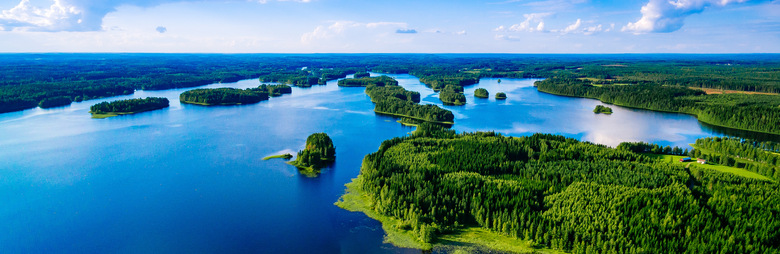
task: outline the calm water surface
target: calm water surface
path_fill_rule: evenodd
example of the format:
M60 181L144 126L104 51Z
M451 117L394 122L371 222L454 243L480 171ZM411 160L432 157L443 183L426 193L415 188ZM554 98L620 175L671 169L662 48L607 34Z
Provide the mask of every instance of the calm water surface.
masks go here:
M0 242L3 252L137 253L141 252L204 253L227 252L304 253L420 253L416 250L401 249L382 243L384 234L379 223L360 214L341 210L333 204L344 191L343 185L358 175L362 157L377 149L381 141L406 134L414 130L396 122L394 118L374 115L372 104L362 88L339 88L334 81L325 86L292 89L294 93L252 105L207 107L179 104L178 95L187 89L156 91L138 91L132 95L75 103L67 107L0 114L0 222ZM519 136L539 132L555 133L588 141L614 146L623 141L644 141L685 147L699 137L722 135L721 131L702 125L692 116L613 107L614 115L597 115L592 113L596 100L562 97L537 92L530 79L482 79L479 84L466 88L467 106L444 106L456 114L454 130L463 131L495 130L507 135ZM307 136L315 132L327 132L336 144L337 161L317 178L304 177L282 160L262 161L262 157L287 152L294 153L303 148ZM172 106L162 110L104 119L90 119L89 106L98 102L149 96L168 97ZM420 92L424 103L441 104L436 95L411 75L392 75L407 89ZM211 85L207 87L255 87L260 84L256 79L236 83ZM491 93L491 99L474 99L473 90L482 87ZM508 99L501 102L492 98L496 92L507 92Z

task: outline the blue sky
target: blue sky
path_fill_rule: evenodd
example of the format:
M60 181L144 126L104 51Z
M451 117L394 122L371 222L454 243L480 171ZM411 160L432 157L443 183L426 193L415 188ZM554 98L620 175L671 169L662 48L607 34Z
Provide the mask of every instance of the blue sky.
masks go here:
M0 0L0 52L205 52L228 53L517 53L780 53L780 1L756 0L621 0L608 1L584 0L409 1L301 0Z

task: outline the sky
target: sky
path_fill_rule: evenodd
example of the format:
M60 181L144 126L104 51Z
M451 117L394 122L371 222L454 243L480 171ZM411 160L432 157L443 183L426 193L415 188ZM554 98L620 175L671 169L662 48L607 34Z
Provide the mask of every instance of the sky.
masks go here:
M436 0L362 0L19 0L0 0L0 52L110 52L223 53L780 53L780 0L496 0L492 1Z

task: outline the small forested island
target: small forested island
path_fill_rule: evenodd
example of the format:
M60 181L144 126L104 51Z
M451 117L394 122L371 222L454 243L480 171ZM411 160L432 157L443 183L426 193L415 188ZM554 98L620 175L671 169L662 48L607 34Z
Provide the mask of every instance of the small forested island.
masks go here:
M110 102L104 102L93 105L89 108L93 118L104 118L127 114L131 114L154 110L169 107L169 101L167 98L155 97L149 97L141 99L133 99L121 100Z
M370 73L366 72L358 72L353 75L353 78L357 79L359 78L370 77Z
M296 160L288 163L299 168L305 173L318 173L320 169L335 161L335 148L331 139L326 133L314 133L307 137L305 149L298 152Z
M381 222L387 234L386 240L401 247L428 249L438 244L461 246L482 245L501 251L514 252L534 252L544 247L574 253L708 253L712 252L739 253L743 252L770 253L778 252L780 191L776 178L744 176L733 172L747 171L737 168L670 162L662 155L644 154L630 150L682 153L679 148L661 148L656 145L623 145L613 148L556 135L540 134L524 137L506 137L493 132L461 133L424 123L412 135L384 141L376 152L365 157L358 177L347 185L347 192L336 204L344 209L361 212ZM777 168L769 156L779 148L776 144L745 142L741 140L708 139L697 143L703 153L727 152L732 148L756 162L755 168L767 175L777 176ZM752 156L757 148L765 151Z
M377 77L365 77L359 78L343 79L338 81L338 86L347 87L365 87L369 85L384 86L398 86L398 81L390 77L384 75Z
M418 104L420 100L420 94L416 92L406 90L402 87L398 86L384 86L370 85L366 87L366 92L375 104L375 113L396 116L404 118L409 118L404 122L412 123L411 119L441 124L453 124L454 118L452 112L431 104L423 105Z
M270 96L275 97L281 96L283 94L290 94L292 93L292 89L290 86L282 84L278 85L273 85L263 84L257 88L259 89L259 90L268 92Z
M209 106L218 105L233 105L257 103L269 99L269 93L265 90L258 88L241 89L229 88L216 88L212 89L195 89L184 92L180 95L180 101L183 103Z
M507 99L507 98L506 94L502 92L498 92L497 94L496 92L495 99L499 100L503 100Z
M601 105L597 105L593 111L593 112L597 114L601 113L606 114L612 114L613 112L611 108L606 106Z
M462 86L458 85L449 84L439 91L439 99L446 105L466 105L466 98L464 94L463 95L464 89Z
M475 90L474 95L475 97L482 98L489 98L489 93L487 89L481 88L479 88Z

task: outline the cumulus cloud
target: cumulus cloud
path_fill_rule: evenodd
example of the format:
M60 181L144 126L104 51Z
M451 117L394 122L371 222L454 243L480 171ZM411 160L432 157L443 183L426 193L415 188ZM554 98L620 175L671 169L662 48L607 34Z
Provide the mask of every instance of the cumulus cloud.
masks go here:
M333 38L335 36L343 34L347 30L359 28L365 29L390 28L398 29L395 32L402 31L414 31L416 34L416 30L407 28L407 23L397 22L382 22L362 23L351 21L334 21L330 26L317 26L312 32L304 33L301 37L301 43L308 43L317 40Z
M0 30L49 31L47 32L68 31L97 31L102 30L102 21L104 16L111 12L116 11L116 8L123 5L130 5L142 7L151 7L166 3L183 2L208 1L210 0L116 0L112 1L78 0L50 0L51 5L42 7L34 5L28 0L20 0L19 4L12 8L7 10L3 10L0 14ZM279 1L288 1L306 3L312 0L276 0ZM268 0L260 0L259 3L264 3Z
M651 0L641 8L642 17L638 21L629 23L621 29L627 31L637 34L644 33L665 33L677 31L684 25L684 19L690 15L702 12L710 6L721 7L731 4L738 4L748 2L766 2L770 0Z
M162 26L157 26L155 30L159 33L163 33L167 32L167 28Z
M398 29L397 28L396 33L403 34L414 34L419 33L414 29Z
M501 26L494 30L500 32L505 31L528 31L526 32L544 31L545 26L544 23L544 18L553 14L551 13L531 13L527 14L522 15L526 18L522 23L512 25L508 28Z
M602 25L587 26L586 24L592 24L594 21L583 21L580 19L562 29L554 29L546 30L544 18L553 15L550 13L532 13L523 15L526 19L521 23L512 25L511 27L500 26L494 29L495 32L539 32L560 33L561 35L570 34L579 34L590 35L598 32L609 31L609 28L605 30ZM504 39L511 38L511 36L500 35L502 36L496 36L497 39Z

